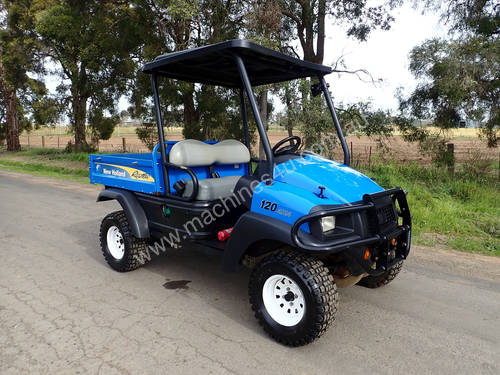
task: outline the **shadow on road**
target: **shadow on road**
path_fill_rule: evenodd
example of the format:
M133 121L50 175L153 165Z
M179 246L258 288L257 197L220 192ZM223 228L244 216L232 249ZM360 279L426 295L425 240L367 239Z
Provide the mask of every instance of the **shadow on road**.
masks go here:
M189 246L179 249L169 249L166 253L156 257L144 267L144 269L162 276L165 283L174 283L186 280L190 281L187 287L179 289L175 292L195 294L208 305L218 310L228 318L252 330L260 330L249 305L247 287L250 270L243 267L234 272L230 273L222 271L222 254L207 252L195 246Z

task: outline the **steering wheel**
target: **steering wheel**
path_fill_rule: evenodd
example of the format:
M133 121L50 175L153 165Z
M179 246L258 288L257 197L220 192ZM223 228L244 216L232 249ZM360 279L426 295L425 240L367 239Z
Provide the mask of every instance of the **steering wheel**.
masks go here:
M301 144L301 138L298 136L289 136L279 141L272 149L274 156L277 156L282 155L288 153L297 151ZM290 142L290 145L285 146L280 148L282 145L287 142Z

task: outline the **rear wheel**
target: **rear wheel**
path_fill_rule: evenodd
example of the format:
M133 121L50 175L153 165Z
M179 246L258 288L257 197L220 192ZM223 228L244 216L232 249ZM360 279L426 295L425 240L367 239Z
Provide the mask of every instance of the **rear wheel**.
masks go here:
M149 257L146 240L136 238L131 233L126 215L123 211L117 211L106 216L101 223L100 232L100 243L102 252L108 264L117 271L121 272L125 272L133 270L145 264Z
M338 305L338 295L336 286L328 270L321 261L304 255L291 252L279 252L263 259L254 269L250 277L249 288L250 301L256 317L266 332L278 341L286 345L297 346L308 344L321 336L334 321Z
M360 280L357 284L369 288L377 288L389 284L393 280L394 280L401 270L403 265L403 261L400 261L390 268L385 272L380 275L376 276L367 276Z

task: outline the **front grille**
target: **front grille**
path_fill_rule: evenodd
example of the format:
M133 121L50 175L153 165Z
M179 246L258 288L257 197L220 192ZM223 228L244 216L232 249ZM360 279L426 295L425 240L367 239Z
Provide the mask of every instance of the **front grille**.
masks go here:
M394 208L392 204L388 204L390 205L387 205L377 209L377 218L380 225L395 221L396 219L395 212Z

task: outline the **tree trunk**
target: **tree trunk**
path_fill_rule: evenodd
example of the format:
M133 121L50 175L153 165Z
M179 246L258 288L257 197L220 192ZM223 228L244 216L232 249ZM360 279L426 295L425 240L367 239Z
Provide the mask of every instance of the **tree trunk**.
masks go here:
M260 110L259 109L261 119L265 130L267 130L267 120L268 116L267 109L268 99L267 101L268 96L268 92L269 91L265 90L259 94L259 99L258 97ZM262 142L260 139L259 144L259 157L260 161L265 159L265 154Z
M87 149L86 135L86 131L87 99L82 97L77 94L73 95L72 105L74 126L75 138L75 151L83 151Z
M7 143L7 151L20 151L19 130L19 122L17 108L17 97L14 91L11 91L7 96L10 98L6 99L6 110L7 114L6 118L7 126L7 135L6 139Z
M318 34L317 39L316 58L314 62L318 64L322 64L324 59L324 48L326 33L325 29L326 7L326 0L320 0L318 4Z
M194 98L194 84L193 89L188 92L184 93L183 97L184 111L183 109L184 123L184 129L183 133L185 138L199 139L203 138L203 134L201 134L199 127L199 113L195 107Z
M323 63L324 55L325 33L325 21L327 10L327 0L319 0L317 4L317 16L314 16L316 6L310 1L303 1L297 0L295 1L300 7L300 12L296 13L290 12L286 6L282 13L283 15L288 18L296 24L299 39L303 53L303 60L311 62L321 64ZM316 51L314 50L315 42L316 38Z
M0 59L0 72L2 84L2 88L6 110L6 118L7 134L6 132L7 150L10 151L20 151L19 132L19 122L17 108L17 97L15 91L9 83L7 82L3 65L1 58Z

